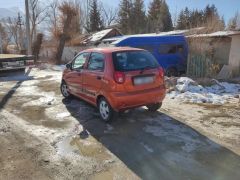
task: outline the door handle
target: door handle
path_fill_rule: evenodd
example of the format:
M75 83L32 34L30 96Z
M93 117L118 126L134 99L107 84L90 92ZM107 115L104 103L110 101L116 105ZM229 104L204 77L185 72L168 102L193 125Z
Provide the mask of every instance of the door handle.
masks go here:
M101 80L103 78L100 76L95 77L98 79L96 80Z

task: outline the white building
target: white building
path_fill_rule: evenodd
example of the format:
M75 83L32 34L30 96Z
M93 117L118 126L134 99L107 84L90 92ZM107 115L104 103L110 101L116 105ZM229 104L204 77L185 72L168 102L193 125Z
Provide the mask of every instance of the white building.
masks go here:
M194 50L197 46L199 50L204 55L208 54L211 50L212 48L212 60L220 64L222 68L222 75L224 74L229 77L239 76L240 74L240 31L220 31L215 33L207 34L200 34L187 36L189 42L190 54L191 56L191 53L195 53Z

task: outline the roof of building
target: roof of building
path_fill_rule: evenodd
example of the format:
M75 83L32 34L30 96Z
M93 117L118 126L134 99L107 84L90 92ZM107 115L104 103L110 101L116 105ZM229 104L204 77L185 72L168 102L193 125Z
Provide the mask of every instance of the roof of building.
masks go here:
M180 35L184 35L196 33L206 28L202 27L199 27L199 28L188 29L182 30L177 30L166 32L153 33L143 34L126 35L117 37L109 38L103 40L103 42L114 42L114 44L116 44L125 39L132 37L156 37L163 36Z
M197 34L186 36L190 38L206 37L228 37L238 35L240 35L240 31L220 31L216 32L208 34Z
M86 44L90 42L91 43L99 42L100 41L104 38L110 33L113 31L117 31L121 36L122 33L120 31L115 28L109 28L111 29L106 29L92 34L83 41L83 44Z

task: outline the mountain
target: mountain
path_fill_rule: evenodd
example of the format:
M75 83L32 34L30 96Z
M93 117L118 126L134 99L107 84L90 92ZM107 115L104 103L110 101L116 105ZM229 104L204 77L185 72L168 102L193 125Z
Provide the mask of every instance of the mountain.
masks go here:
M11 8L0 8L0 19L10 17L17 17L19 12L21 16L24 17L24 13L17 7L13 7Z

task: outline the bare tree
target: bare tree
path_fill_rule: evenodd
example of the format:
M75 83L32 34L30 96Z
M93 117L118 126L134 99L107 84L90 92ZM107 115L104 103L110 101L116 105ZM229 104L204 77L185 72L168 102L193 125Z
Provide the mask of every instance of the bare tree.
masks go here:
M4 22L4 26L5 24L6 31L8 35L8 42L12 41L11 40L12 38L14 42L17 47L18 51L19 49L19 33L18 20L19 19L15 18L8 17L8 18L3 20Z
M37 30L37 26L43 22L46 18L47 17L46 14L48 7L49 6L45 6L38 0L30 0L30 14L31 30L31 42L33 42L33 41L36 37Z
M9 44L11 37L9 38L8 34L5 27L4 28L4 24L3 26L1 22L0 24L0 46L2 47L0 47L3 53L6 53L8 44Z
M49 5L49 6L46 16L47 14L49 24L49 28L53 38L57 38L58 31L59 17L59 12L58 7L59 3L58 0L53 0Z
M105 6L102 4L101 4L100 8L102 16L102 19L105 27L107 27L117 22L118 13L118 9L117 8L113 8L111 7Z
M72 3L67 1L64 1L60 4L59 9L61 13L61 19L62 29L61 33L59 37L59 43L57 49L56 56L57 64L60 64L61 62L62 55L66 40L70 37L69 36L70 26L73 19L76 15L77 14L76 9Z

